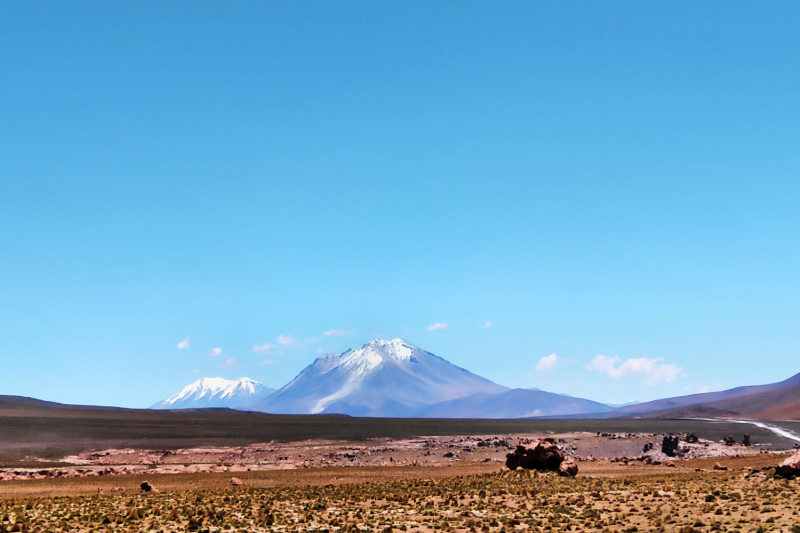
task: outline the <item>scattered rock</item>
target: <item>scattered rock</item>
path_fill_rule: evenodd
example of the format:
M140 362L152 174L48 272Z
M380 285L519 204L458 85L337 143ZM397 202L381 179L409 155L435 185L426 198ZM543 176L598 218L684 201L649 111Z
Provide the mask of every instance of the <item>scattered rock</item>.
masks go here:
M727 471L729 467L723 466L719 463L715 463L714 466L714 470L721 471Z
M796 476L800 476L800 452L784 460L775 470L775 475L781 477L789 479Z
M519 444L513 453L506 454L506 466L511 470L518 468L557 472L564 476L575 476L578 471L577 461L559 449L553 438L546 438L536 442L534 446L528 447Z
M677 455L680 440L678 436L665 436L662 442L662 453L670 457L673 457Z
M443 457L447 458L451 458L455 457L455 454L452 452L447 452L443 454Z

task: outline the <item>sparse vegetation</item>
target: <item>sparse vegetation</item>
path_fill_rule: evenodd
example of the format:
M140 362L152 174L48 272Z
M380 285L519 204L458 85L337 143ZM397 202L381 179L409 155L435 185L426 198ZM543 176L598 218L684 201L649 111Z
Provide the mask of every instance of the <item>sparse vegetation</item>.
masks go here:
M489 474L469 475L438 479L413 479L390 482L270 488L227 487L223 489L170 491L132 495L120 493L73 497L12 499L0 501L0 531L172 531L206 532L225 531L340 531L413 532L443 531L462 533L528 531L539 533L585 531L628 533L662 532L667 533L800 531L796 511L800 503L800 484L758 475L725 477L702 473L689 476L646 476L596 479L588 478L567 479L551 474L506 471ZM707 498L716 494L740 494L743 505L735 499Z

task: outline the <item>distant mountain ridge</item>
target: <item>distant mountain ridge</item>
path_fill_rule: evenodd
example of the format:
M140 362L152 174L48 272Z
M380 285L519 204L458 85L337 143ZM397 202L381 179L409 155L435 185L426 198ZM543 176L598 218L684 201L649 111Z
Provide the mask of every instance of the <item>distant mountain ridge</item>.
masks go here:
M728 390L661 399L616 409L611 415L615 417L628 417L633 416L686 418L695 416L704 417L732 417L743 415L753 418L770 419L768 412L781 415L779 419L800 418L800 411L785 407L800 401L800 373L781 382L763 385L738 387Z
M245 377L233 381L217 377L215 378L202 378L188 385L176 394L152 406L151 409L179 409L216 407L241 408L267 397L275 391L261 383Z
M418 412L416 416L431 418L485 418L489 419L550 417L568 415L580 415L611 412L612 408L594 401L532 389L513 389L497 394L488 394L484 393L435 404Z
M151 407L155 409L176 409L216 407L251 410L274 414L339 414L374 417L456 418L664 418L747 418L765 420L800 420L800 373L779 383L734 388L729 390L669 398L620 406L611 406L585 399L533 389L510 389L472 373L401 339L385 340L376 339L363 345L360 349L320 356L285 386L276 391L248 378L231 381L220 378L204 378L189 385L173 396Z

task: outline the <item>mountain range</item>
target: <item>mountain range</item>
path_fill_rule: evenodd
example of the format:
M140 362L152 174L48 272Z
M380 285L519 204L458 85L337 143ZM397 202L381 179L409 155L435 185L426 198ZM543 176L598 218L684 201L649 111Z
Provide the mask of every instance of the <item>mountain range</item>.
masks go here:
M547 417L598 418L642 417L655 418L746 418L770 420L800 419L800 374L779 383L737 388L725 391L670 398L615 408L598 402L534 389L510 389L472 373L401 339L370 341L359 349L320 356L289 383L276 391L247 378L231 381L220 378L204 378L189 385L173 396L151 407L155 409L174 409L224 407L276 414L339 414L374 417L455 418L526 418Z

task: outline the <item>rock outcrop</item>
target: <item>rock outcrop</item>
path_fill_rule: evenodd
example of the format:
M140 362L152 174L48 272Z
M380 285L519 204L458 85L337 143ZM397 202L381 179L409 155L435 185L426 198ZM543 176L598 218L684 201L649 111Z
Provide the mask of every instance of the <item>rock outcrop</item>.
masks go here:
M796 453L781 463L775 470L775 475L781 477L789 479L791 478L800 476L800 453Z
M677 455L680 441L679 437L670 435L671 436L665 436L662 442L662 447L661 452L670 457L674 457Z
M748 447L751 446L751 438L749 434L744 434L742 443L743 445Z
M518 445L513 453L506 454L506 466L512 470L519 468L533 470L557 472L561 476L574 477L578 471L577 461L572 457L567 455L555 444L555 440L551 438L545 438L528 446Z

